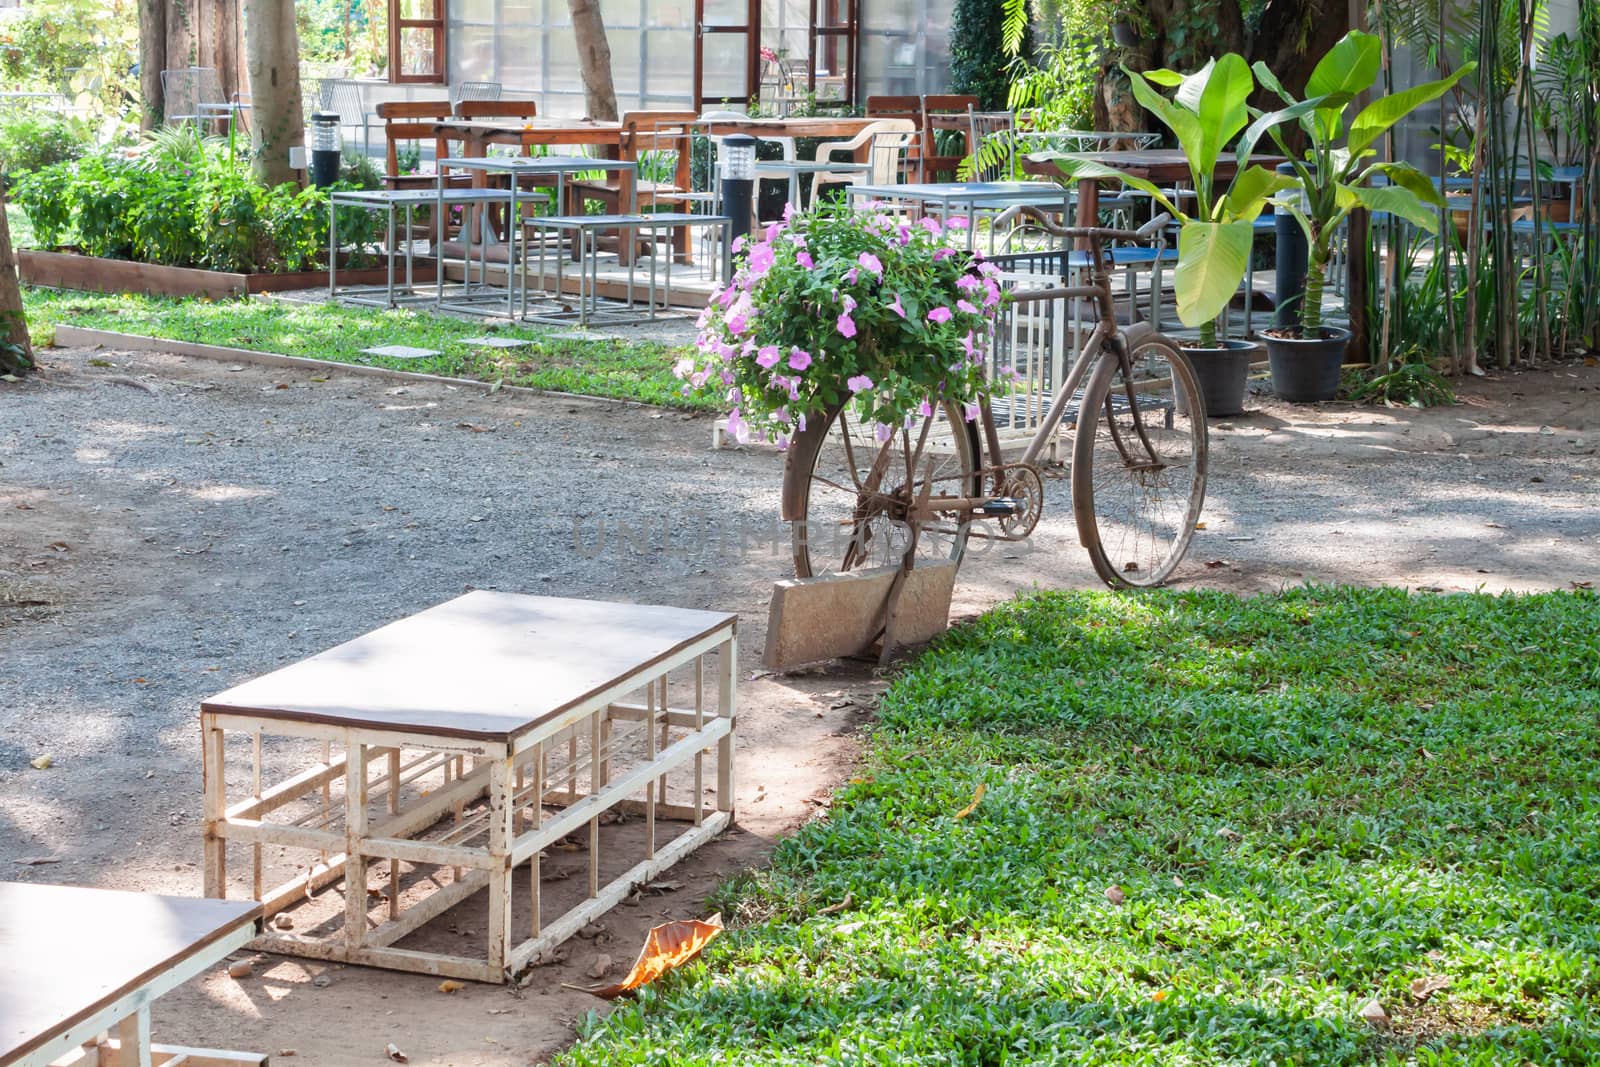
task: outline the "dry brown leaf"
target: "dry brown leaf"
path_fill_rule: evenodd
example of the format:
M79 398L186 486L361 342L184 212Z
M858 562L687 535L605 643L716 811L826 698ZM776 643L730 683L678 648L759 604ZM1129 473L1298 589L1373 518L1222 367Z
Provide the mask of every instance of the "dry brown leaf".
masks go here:
M385 1051L387 1058L393 1061L404 1063L409 1062L409 1058L398 1046L391 1042L387 1046Z
M583 990L598 997L609 999L634 991L694 959L708 943L724 931L720 912L705 920L681 920L665 923L651 928L638 958L627 976L617 984Z
M974 812L982 800L986 793L986 783L980 782L976 789L972 799L970 803L955 815L955 818L959 820L965 818Z
M439 992L446 994L453 994L460 991L466 987L464 982L453 980L445 980L440 983L437 988Z
M817 915L831 915L845 910L849 908L853 902L851 893L847 891L845 897L840 901L834 904L819 909Z
M1363 1020L1376 1029L1383 1030L1388 1030L1391 1025L1390 1017L1380 1002L1376 999L1368 1001L1357 1013Z
M1449 986L1452 981L1449 977L1436 975L1413 980L1408 987L1413 998L1419 1002L1425 1002L1435 993Z
M45 770L50 768L53 763L53 757L47 754L38 757L30 761L30 766L38 770Z
M1119 886L1113 885L1106 889L1104 894L1109 903L1115 905L1121 905L1126 898L1124 892Z

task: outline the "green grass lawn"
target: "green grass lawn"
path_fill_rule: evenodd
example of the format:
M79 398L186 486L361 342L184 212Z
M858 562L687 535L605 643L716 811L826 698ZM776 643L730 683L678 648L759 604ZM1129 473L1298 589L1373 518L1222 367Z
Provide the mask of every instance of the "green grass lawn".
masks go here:
M58 323L326 360L496 381L511 385L710 410L704 401L684 398L670 369L682 353L668 345L598 339L571 339L537 327L492 327L418 311L357 308L323 304L306 305L264 300L215 301L105 295L25 287L24 302L34 336L45 336ZM363 349L388 344L439 349L441 356L417 360L396 360L362 354ZM490 333L534 340L532 348L506 351L462 345L461 339Z
M893 682L869 739L866 770L836 798L831 814L779 845L771 869L731 883L716 901L737 923L704 957L604 1020L590 1019L565 1065L674 1064L1166 1064L1595 1064L1600 1057L1600 602L1593 594L1414 596L1395 590L1308 589L1244 600L1220 593L1043 594L1005 606L952 633ZM1374 997L1387 1009L1392 1029L1378 1030L1357 1014ZM969 817L958 817L982 785L987 790Z

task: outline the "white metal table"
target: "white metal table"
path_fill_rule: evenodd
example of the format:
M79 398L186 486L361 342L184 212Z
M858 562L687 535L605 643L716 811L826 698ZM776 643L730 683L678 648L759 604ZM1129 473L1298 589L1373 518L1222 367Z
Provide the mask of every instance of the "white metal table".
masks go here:
M1073 194L1070 188L1051 182L1039 181L1009 182L983 182L864 184L849 186L847 193L853 206L864 200L887 201L912 205L922 214L935 213L946 221L959 209L963 209L969 223L967 235L968 248L973 247L972 216L981 210L999 210L1020 205L1067 212L1072 205Z

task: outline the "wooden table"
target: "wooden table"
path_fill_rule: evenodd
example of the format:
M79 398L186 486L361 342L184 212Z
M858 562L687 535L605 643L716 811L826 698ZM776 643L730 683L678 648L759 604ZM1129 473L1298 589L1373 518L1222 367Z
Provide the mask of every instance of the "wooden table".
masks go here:
M205 884L208 897L228 895L228 845L251 850L249 890L269 919L291 908L292 933L275 924L255 945L261 949L459 978L498 982L514 975L728 825L733 819L736 621L733 614L478 591L458 598L208 699L200 707L205 784ZM488 889L483 953L397 945L453 906ZM541 858L556 846L588 852L587 895L550 922L541 901ZM600 865L626 862L614 825L603 857L600 818L634 813L640 859L603 883ZM263 734L306 753L292 778L262 788ZM245 795L230 802L225 778L229 733L249 751ZM263 847L295 850L294 876L271 890L264 883ZM657 849L657 817L689 824L671 843ZM708 809L705 759L715 753L714 809ZM343 878L343 902L335 907L319 891ZM514 871L527 871L524 903L512 899ZM511 931L519 910L529 935L518 943ZM380 867L381 890L369 885L369 867ZM676 799L668 791L668 772L676 774Z
M261 908L254 903L182 898L98 889L21 883L0 883L0 1040L0 1064L39 1067L61 1061L80 1067L160 1065L182 1058L183 1067L264 1067L266 1055L154 1045L150 1041L150 1004L162 994L215 965L254 937Z
M735 120L712 120L696 124L711 136L722 137L737 134L753 136L760 139L807 138L836 138L851 139L880 119L825 116L809 117L774 119L746 118Z

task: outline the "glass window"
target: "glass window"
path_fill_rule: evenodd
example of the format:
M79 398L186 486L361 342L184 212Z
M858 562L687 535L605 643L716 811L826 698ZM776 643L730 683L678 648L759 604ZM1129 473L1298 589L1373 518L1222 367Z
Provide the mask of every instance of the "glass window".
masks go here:
M390 80L396 82L444 82L446 69L445 0L389 0Z

